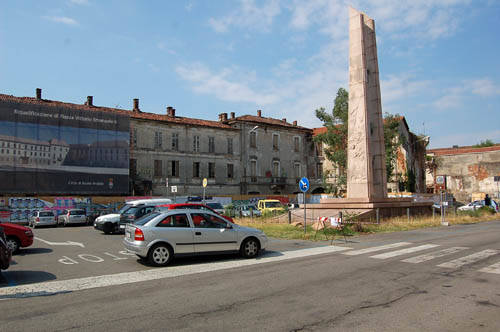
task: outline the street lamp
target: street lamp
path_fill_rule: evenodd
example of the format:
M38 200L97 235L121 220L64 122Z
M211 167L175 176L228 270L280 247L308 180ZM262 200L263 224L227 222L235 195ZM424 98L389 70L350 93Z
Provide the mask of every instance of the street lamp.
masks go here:
M259 127L257 124L256 126L252 128L249 132L253 132L256 131Z

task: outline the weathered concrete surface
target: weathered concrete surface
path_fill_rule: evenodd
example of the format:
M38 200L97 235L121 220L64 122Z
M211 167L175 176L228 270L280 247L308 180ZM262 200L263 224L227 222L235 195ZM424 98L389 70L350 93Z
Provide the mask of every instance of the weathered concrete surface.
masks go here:
M488 194L492 197L498 197L500 182L494 182L494 176L500 176L500 145L490 147L478 148L464 147L444 149L434 149L428 151L428 155L433 156L437 165L437 171L427 174L427 186L432 188L435 184L435 176L446 176L446 189L454 194L455 198L460 201L466 202L471 200L472 194L480 192Z

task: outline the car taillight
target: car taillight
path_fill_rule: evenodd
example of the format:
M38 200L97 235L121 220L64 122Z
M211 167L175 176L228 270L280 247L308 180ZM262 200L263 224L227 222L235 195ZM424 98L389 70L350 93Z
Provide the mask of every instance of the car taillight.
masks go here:
M137 241L144 241L144 234L141 229L137 228L136 227L134 234L134 240Z
M39 217L36 217L36 220L37 222L41 220L40 219Z

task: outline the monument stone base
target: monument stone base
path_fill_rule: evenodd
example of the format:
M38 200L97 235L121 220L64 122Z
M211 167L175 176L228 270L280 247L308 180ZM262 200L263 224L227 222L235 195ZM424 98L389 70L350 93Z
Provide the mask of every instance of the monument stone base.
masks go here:
M310 217L328 217L333 216L337 217L341 211L344 215L356 215L357 221L375 221L377 217L377 209L379 218L387 218L403 216L407 216L409 208L410 217L419 216L432 214L432 207L433 202L414 202L412 198L388 198L371 201L361 198L341 198L337 199L322 199L319 204L306 204L306 214L309 220ZM304 205L301 203L300 207L303 211ZM297 221L301 221L299 216Z

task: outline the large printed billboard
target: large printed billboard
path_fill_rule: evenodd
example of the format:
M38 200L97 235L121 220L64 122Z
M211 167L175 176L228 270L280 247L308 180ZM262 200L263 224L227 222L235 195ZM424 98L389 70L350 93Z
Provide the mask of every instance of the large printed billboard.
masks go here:
M0 101L0 193L79 194L128 194L129 156L129 116L110 112L72 108L51 103L47 105Z

